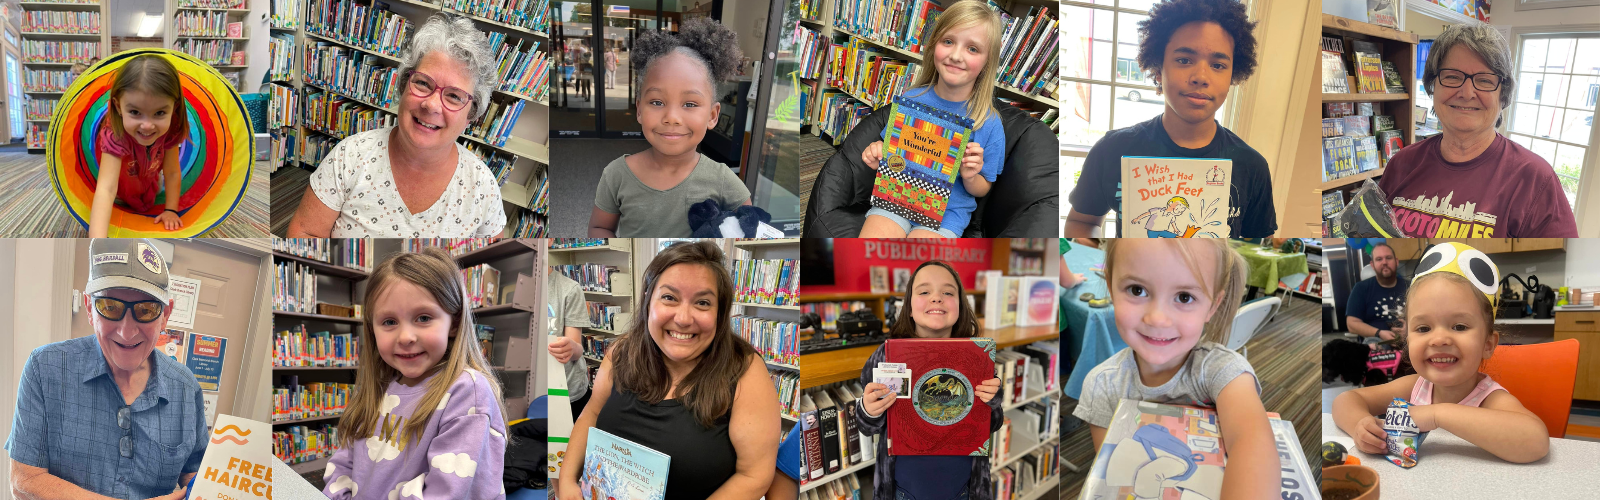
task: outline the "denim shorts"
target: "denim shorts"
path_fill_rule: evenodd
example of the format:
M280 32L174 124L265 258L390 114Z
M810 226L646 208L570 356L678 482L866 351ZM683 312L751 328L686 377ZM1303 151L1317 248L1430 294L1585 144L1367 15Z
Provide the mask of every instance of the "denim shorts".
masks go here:
M946 238L959 238L954 232L946 228L941 228L937 230L919 225L915 225L908 219L892 212L874 207L867 212L867 216L878 215L886 218L897 224L908 236L913 229L921 229L927 231L934 232Z

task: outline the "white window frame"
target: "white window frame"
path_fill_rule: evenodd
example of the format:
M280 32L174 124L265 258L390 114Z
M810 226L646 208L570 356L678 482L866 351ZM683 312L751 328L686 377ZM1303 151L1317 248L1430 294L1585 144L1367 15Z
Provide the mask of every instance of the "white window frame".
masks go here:
M1514 95L1510 104L1503 113L1504 120L1499 130L1502 135L1512 138L1513 134L1584 148L1585 152L1581 165L1579 185L1575 194L1574 215L1580 235L1600 236L1600 198L1600 186L1596 186L1596 177L1600 177L1600 155L1595 151L1600 145L1600 126L1592 126L1588 144L1579 144L1509 131L1518 104ZM1530 38L1560 38L1565 37L1592 38L1600 35L1600 24L1572 25L1517 27L1512 28L1513 71L1520 73L1524 41ZM1600 118L1600 103L1593 111ZM1518 81L1519 86L1525 83Z

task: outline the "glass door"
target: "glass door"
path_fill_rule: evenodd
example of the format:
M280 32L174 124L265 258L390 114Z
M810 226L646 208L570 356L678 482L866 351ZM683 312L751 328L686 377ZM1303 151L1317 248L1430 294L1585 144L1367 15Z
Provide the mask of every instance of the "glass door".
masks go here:
M636 76L631 67L631 47L638 36L655 27L654 14L650 13L648 19L640 16L642 10L621 3L639 4L639 2L619 2L614 0L603 4L605 15L602 21L601 35L594 59L596 86L599 95L603 97L602 110L605 118L602 122L604 137L642 138L641 127L635 114L637 93L633 86Z
M24 116L24 109L26 103L22 94L21 78L18 74L18 62L14 56L7 54L5 58L8 103L10 137L14 140L22 140L22 134L25 129Z
M588 1L553 1L551 5L555 15L551 30L553 68L554 74L551 79L549 124L552 138L575 137L596 137L599 123L590 77L584 77L582 71L593 72L593 47L597 46L593 30L595 5Z

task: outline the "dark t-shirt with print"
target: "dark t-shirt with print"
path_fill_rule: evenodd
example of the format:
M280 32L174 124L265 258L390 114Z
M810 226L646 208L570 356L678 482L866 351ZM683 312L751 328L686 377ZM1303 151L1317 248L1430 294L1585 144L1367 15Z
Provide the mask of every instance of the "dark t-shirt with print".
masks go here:
M1395 286L1384 288L1375 277L1360 281L1353 286L1346 304L1346 315L1360 319L1362 322L1379 330L1388 330L1395 331L1395 327L1403 320L1405 296L1408 286L1408 281L1397 277Z
M1232 159L1231 211L1227 219L1230 228L1230 237L1269 237L1277 230L1270 175L1266 160L1235 134L1218 124L1212 142L1199 149L1183 148L1171 140L1161 123L1162 115L1130 127L1109 132L1090 150L1078 182L1069 196L1073 211L1101 217L1111 210L1121 211L1121 157L1138 156Z
M1394 210L1396 227L1411 237L1468 238L1541 237L1578 237L1574 215L1556 174L1544 159L1497 133L1493 143L1475 159L1457 163L1445 161L1440 151L1443 136L1436 136L1404 148L1395 153L1378 185L1388 197Z

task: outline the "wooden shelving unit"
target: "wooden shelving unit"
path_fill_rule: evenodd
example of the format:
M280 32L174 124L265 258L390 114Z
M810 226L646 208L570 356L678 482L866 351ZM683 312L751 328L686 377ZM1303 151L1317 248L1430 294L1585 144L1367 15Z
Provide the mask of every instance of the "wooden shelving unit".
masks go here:
M728 252L731 267L739 261L755 259L784 259L799 260L801 240L791 238L787 239L734 241L732 250ZM798 322L800 315L799 305L774 305L739 303L735 302L733 310L733 314L785 322ZM784 374L797 376L801 373L797 366L771 361L767 361L769 372L774 377ZM783 420L783 430L787 431L792 424L797 421L797 417L780 412L780 416Z
M1398 94L1321 93L1320 64L1315 93L1320 93L1322 102L1379 103L1383 109L1380 114L1392 116L1406 146L1415 144L1414 106L1416 47L1420 39L1416 34L1327 14L1322 14L1322 36L1338 37L1342 40L1347 54L1353 49L1352 40L1359 40L1377 43L1381 48L1380 59L1393 63L1407 92ZM1376 179L1383 174L1384 168L1380 168L1324 182L1318 188L1319 194L1334 190L1346 191L1347 195L1367 179ZM1301 146L1321 150L1322 143L1320 131L1306 136L1307 143ZM1353 75L1356 68L1346 68Z
M641 281L635 274L633 258L633 248L634 240L617 238L606 239L604 245L549 249L551 266L593 263L618 266L618 273L625 273L633 277L634 286L638 286ZM614 289L609 292L583 292L585 302L597 302L620 306L623 312L631 316L635 313L632 298L633 290L618 291ZM615 337L624 333L629 326L625 324L618 324L615 331L592 327L584 328L583 335L592 337L605 338ZM598 364L603 358L604 353L585 353Z
M94 56L98 59L108 56L109 36L107 28L111 22L106 0L91 0L85 3L41 2L19 2L23 12L100 12L100 32L92 34L73 34L20 31L21 38L20 45L29 41L86 42L98 42L98 53ZM23 133L28 154L45 154L45 138L49 129L49 120L29 119L26 123ZM74 63L30 62L25 54L19 54L21 66L15 77L20 78L30 69L57 71L69 71ZM37 96L58 99L64 94L60 91L32 91L23 86L24 101L33 99ZM14 103L20 107L24 103Z
M243 74L248 67L250 61L246 60L244 64L238 65L232 64L231 53L242 51L249 52L248 47L252 38L249 24L250 0L237 0L241 8L222 8L194 7L195 2L188 0L169 0L166 21L171 36L167 37L166 47L177 51L179 42L194 43L198 41L214 40L233 41L230 47L230 59L226 62L210 64L213 68L225 73L234 73L239 80L238 91L244 94L246 83ZM187 35L179 33L176 24L177 16L198 14L205 15L220 13L225 15L227 22L244 22L244 29L239 37L230 37L223 35Z

